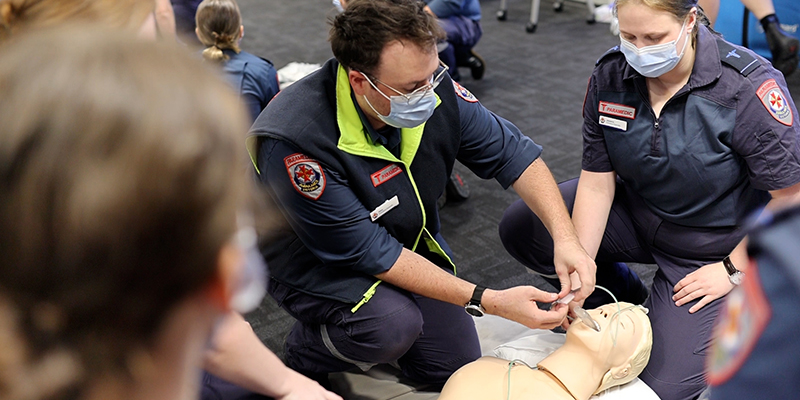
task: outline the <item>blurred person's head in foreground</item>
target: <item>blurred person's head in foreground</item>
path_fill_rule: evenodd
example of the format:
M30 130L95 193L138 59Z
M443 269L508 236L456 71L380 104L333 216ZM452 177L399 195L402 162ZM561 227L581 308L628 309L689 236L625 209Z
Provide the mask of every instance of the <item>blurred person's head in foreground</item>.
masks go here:
M65 22L89 22L111 28L120 29L125 29L136 32L142 27L148 16L154 12L155 6L154 0L0 0L0 43L21 32L31 29L39 29L58 25Z
M0 63L0 255L0 399L164 399L191 398L200 358L218 317L227 312L244 263L240 244L236 241L237 219L248 193L241 133L247 131L245 112L228 86L184 51L164 44L141 41L124 32L94 27L64 26L27 32L4 45Z

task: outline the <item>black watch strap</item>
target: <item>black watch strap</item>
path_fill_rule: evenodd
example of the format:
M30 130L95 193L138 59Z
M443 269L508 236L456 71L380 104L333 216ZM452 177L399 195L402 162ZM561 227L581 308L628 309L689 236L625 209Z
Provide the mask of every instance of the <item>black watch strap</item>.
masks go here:
M726 256L723 260L723 264L729 276L733 276L736 272L740 272L739 271L734 265L731 260L729 256Z
M477 306L481 305L481 299L483 294L486 289L487 288L480 285L476 285L475 290L474 288L473 294L468 304L476 305Z

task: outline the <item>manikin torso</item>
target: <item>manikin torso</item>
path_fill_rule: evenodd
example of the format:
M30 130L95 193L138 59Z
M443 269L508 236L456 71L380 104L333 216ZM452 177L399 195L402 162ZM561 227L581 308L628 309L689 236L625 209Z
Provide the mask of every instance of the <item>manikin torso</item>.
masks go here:
M443 390L439 400L456 399L467 399L475 396L475 388L470 385L461 385L457 382L482 381L486 383L485 388L487 394L496 393L496 397L486 396L486 400L496 399L501 400L508 398L508 391L509 383L508 379L509 361L493 357L483 357L479 360L482 368L463 368L459 370L452 376ZM524 364L518 363L511 368L511 399L533 399L576 400L558 380L545 371L530 368ZM494 377L494 379L485 379L488 377Z

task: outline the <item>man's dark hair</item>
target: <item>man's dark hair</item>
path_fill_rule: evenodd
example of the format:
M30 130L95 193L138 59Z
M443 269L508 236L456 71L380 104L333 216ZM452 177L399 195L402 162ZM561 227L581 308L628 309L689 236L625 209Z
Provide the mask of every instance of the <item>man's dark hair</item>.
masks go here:
M380 57L384 48L388 43L398 40L412 43L423 49L433 49L437 42L445 39L446 35L434 16L424 11L425 3L417 0L353 0L347 2L347 9L333 19L329 38L334 56L346 68L363 72L368 74L373 73L380 63Z

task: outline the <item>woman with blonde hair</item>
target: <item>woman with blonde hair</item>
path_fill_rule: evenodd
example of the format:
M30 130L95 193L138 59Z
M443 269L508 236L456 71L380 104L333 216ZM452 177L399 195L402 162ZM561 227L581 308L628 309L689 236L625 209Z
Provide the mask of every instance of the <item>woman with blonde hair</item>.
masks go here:
M595 258L597 282L606 287L614 283L617 299L628 300L645 285L636 277L624 273L626 261L658 265L649 297L645 301L653 328L653 348L650 362L640 376L663 400L695 399L706 388L705 359L711 340L711 330L723 299L747 275L746 232L741 227L749 215L782 202L800 200L800 125L795 121L796 109L782 74L763 58L745 48L731 44L713 32L696 0L616 0L614 9L619 21L620 44L606 52L597 62L589 82L583 110L583 155L581 177L559 185L584 249ZM506 210L500 228L505 247L518 259L539 274L552 274L552 240L526 206L516 203ZM598 297L593 293L586 301L590 305Z
M204 0L198 7L196 15L196 34L201 43L207 47L202 53L205 59L216 63L220 63L227 77L246 105L253 122L279 90L278 75L270 61L240 50L239 43L244 35L244 28L239 8L235 0Z

